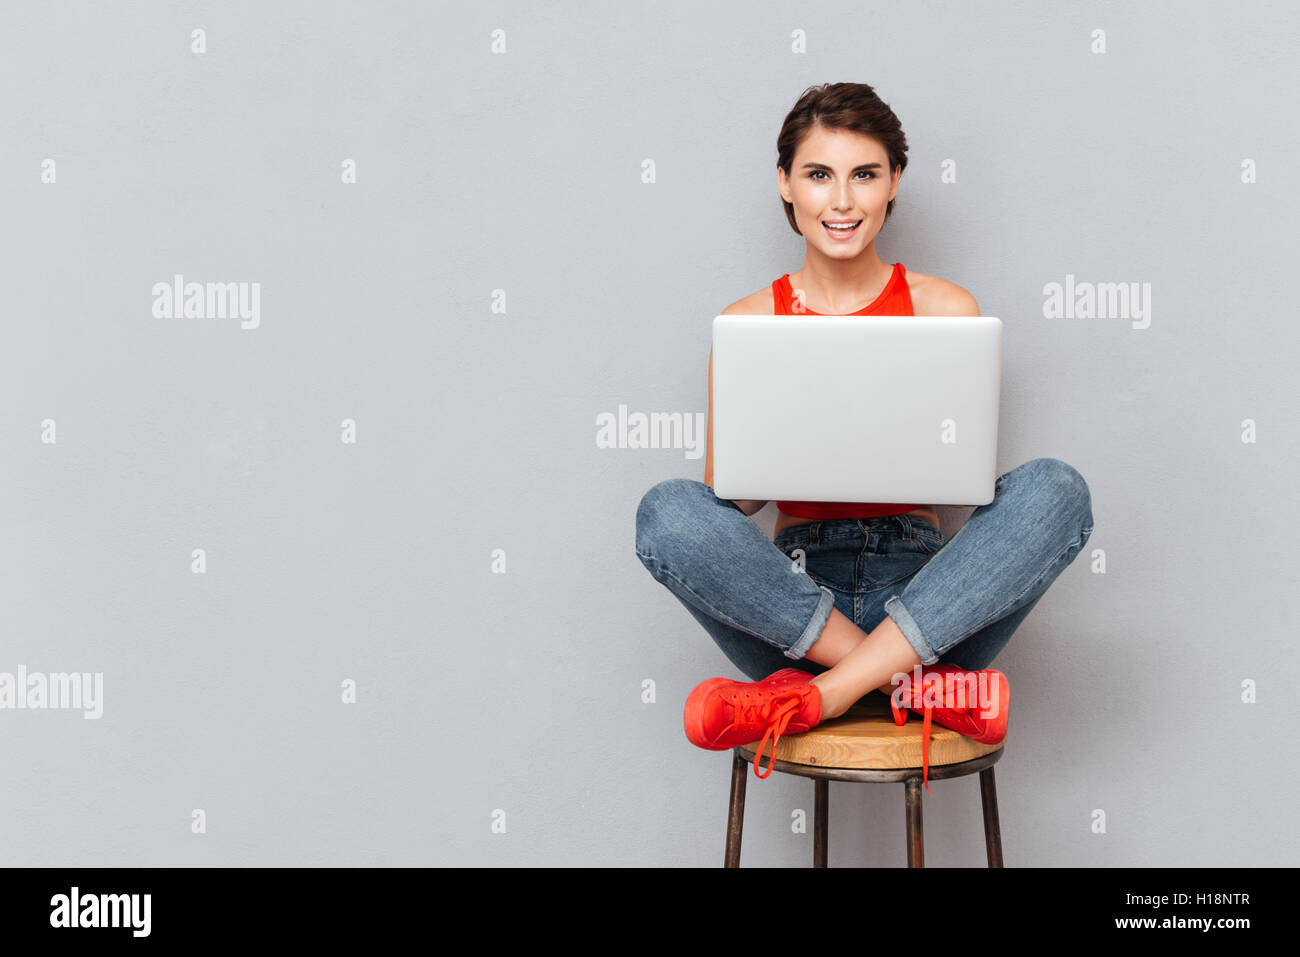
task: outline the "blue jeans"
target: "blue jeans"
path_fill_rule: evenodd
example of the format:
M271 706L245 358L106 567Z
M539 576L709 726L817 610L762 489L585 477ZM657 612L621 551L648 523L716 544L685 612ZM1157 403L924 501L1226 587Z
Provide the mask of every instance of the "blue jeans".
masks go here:
M678 598L741 672L754 681L791 665L815 674L828 668L803 657L820 636L833 606L869 634L888 614L926 666L943 659L969 671L988 667L1052 582L1083 548L1093 528L1089 487L1075 468L1055 458L1036 458L998 477L994 501L976 508L964 526L947 542L937 526L915 515L817 520L785 529L771 541L731 500L721 499L703 482L681 477L660 481L641 497L636 516L636 554L646 568Z

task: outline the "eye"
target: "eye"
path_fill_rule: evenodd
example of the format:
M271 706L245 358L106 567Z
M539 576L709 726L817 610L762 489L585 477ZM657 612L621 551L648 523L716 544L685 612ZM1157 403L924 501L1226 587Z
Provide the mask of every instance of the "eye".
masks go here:
M868 170L861 170L858 175L865 175L867 179L872 179L876 178L874 171ZM810 174L810 178L815 178L820 175L824 176L826 171L818 170L813 170Z

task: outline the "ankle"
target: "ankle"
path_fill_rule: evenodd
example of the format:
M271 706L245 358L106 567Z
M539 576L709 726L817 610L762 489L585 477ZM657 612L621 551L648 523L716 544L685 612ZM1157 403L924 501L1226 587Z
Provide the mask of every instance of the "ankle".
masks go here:
M853 702L844 700L843 695L838 692L833 681L826 678L827 672L813 676L809 683L817 687L821 701L821 722L841 716Z

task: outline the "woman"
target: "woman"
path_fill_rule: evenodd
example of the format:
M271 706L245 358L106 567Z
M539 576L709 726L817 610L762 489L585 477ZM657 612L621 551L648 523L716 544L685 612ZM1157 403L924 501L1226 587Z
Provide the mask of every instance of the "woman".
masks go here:
M700 747L721 750L760 740L753 764L760 778L760 755L785 732L799 733L840 714L873 689L891 694L896 722L905 723L907 707L925 716L924 761L927 790L930 720L990 744L1005 737L1010 689L1003 673L987 668L1057 575L1071 563L1090 535L1093 522L1089 489L1077 470L1055 458L1036 458L998 477L994 501L979 508L947 544L933 506L921 504L781 502L771 543L749 518L767 502L722 500L712 492L712 365L710 352L707 446L704 480L668 479L650 488L637 507L636 552L647 569L677 596L751 683L713 677L693 689L684 708L687 738ZM723 309L724 314L764 314L979 316L977 302L962 286L881 261L874 240L892 211L906 162L906 140L896 115L867 84L841 83L809 88L787 115L778 139L778 185L788 221L806 243L803 267Z

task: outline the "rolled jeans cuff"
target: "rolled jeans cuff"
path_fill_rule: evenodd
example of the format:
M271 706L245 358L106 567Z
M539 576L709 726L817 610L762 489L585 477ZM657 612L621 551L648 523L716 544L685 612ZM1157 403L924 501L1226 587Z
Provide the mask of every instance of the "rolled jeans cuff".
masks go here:
M819 585L821 596L811 620L796 643L783 653L788 657L794 659L803 659L819 638L828 620L834 605L833 593L825 585Z
M902 604L900 596L894 595L884 603L884 610L895 623L916 652L924 666L932 665L938 661L939 655L924 636L913 617Z

